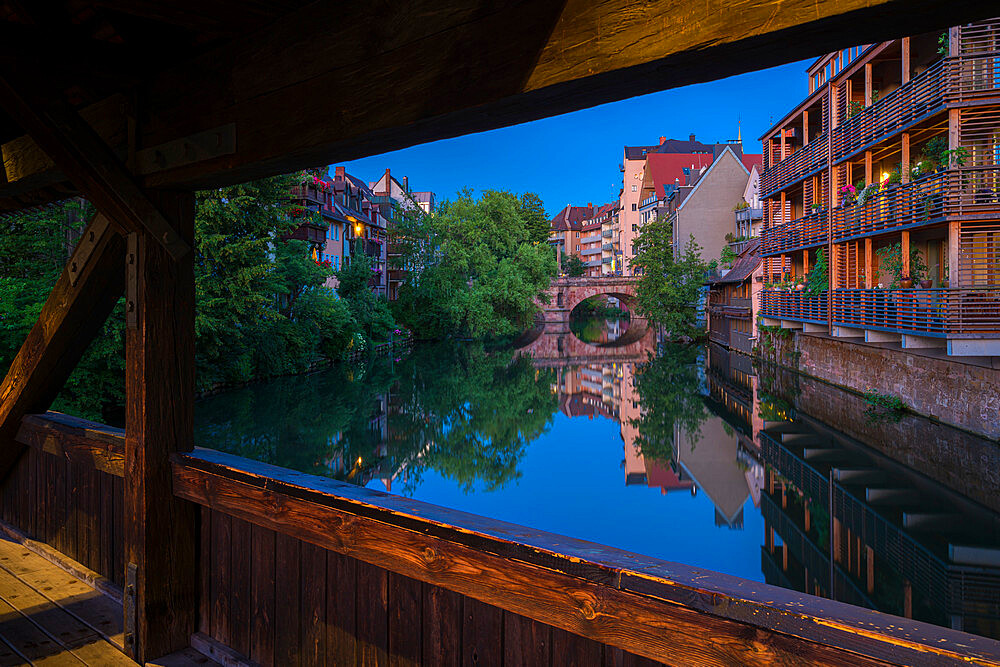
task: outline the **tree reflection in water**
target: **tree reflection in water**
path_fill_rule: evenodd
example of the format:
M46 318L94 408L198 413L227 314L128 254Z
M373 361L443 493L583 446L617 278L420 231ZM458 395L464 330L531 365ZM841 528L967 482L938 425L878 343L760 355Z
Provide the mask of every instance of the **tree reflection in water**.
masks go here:
M665 345L655 357L651 355L645 363L636 366L635 387L642 410L640 417L632 420L632 425L637 429L636 446L647 459L669 462L674 457L674 444L677 434L684 432L688 443L694 446L700 438L701 427L710 414L705 404L703 396L704 378L704 348L699 346Z
M552 390L554 371L534 368L528 358L515 356L511 351L488 351L478 344L442 343L419 347L400 362L382 358L363 368L337 367L314 375L282 378L206 399L197 406L196 443L309 473L325 475L363 485L378 477L389 484L401 477L404 494L418 486L423 472L429 469L456 482L467 492L478 486L495 491L519 476L518 465L528 444L547 430L558 405Z

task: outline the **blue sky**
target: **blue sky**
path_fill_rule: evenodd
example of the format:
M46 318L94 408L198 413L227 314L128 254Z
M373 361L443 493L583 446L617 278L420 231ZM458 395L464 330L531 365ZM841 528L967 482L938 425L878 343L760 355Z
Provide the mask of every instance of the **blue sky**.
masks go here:
M408 176L413 190L433 190L439 199L452 198L459 189L468 186L475 190L506 189L518 192L535 191L541 196L550 216L567 204L584 205L591 201L596 205L616 198L622 181L618 169L624 145L656 144L660 135L684 140L692 133L705 143L737 138L737 121L741 119L745 152L760 152L759 135L807 95L806 60L713 82L664 91L507 128L438 141L345 163L349 172L369 182L377 179L388 166L396 177Z

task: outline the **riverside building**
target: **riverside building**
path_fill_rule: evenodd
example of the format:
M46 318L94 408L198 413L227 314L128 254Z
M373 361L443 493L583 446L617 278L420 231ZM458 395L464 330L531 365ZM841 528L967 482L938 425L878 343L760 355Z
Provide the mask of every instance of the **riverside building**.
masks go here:
M808 69L810 94L763 135L764 169L761 179L763 222L761 249L768 288L762 294L761 311L766 323L890 347L939 349L951 357L1000 355L1000 49L1000 18L879 43L865 44L821 56ZM799 286L816 271L829 289L813 296Z

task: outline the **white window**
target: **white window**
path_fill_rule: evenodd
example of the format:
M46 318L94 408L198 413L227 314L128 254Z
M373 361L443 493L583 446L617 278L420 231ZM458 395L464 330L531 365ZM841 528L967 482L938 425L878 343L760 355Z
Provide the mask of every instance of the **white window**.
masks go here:
M636 192L637 190L637 186L638 185L634 184L631 186L632 192Z

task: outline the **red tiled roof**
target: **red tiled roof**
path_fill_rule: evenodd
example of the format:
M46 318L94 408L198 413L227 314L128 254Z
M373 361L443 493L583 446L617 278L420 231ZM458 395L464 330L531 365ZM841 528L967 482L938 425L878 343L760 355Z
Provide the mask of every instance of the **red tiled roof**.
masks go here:
M713 161L712 153L652 153L647 155L647 167L650 171L657 197L662 197L664 193L662 186L675 184L675 180L680 186L685 184L684 168L693 168L691 172L696 172L702 167L709 167Z
M555 231L564 231L568 229L572 229L576 230L580 228L580 222L585 219L589 218L593 212L593 208L578 206L565 206L550 222L550 228Z
M752 170L753 166L756 166L759 172L763 171L762 166L763 162L762 158L762 154L743 154L742 159L743 164L748 171Z
M645 465L647 477L647 485L650 487L659 487L663 493L674 490L682 490L689 489L694 485L693 481L687 480L681 480L673 471L666 462L654 460L646 460Z

